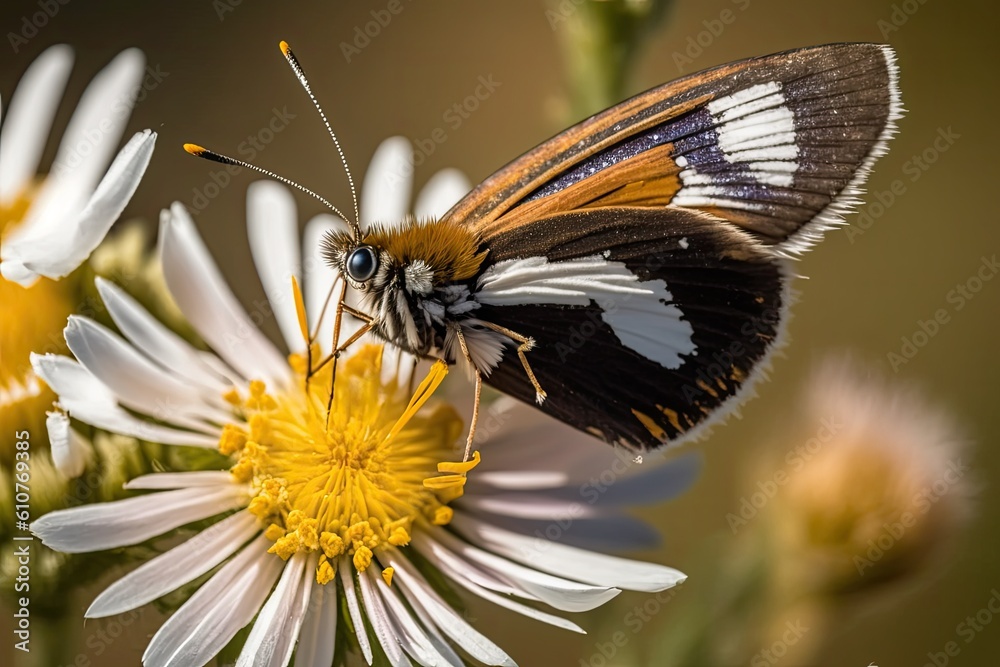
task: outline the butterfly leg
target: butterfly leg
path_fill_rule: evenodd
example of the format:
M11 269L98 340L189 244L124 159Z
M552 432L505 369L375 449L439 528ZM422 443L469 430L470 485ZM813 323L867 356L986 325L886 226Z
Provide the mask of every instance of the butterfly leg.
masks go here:
M456 325L453 329L465 358L475 373L475 389L473 413L471 420L463 461L468 461L476 431L479 415L482 387L482 374L473 361L463 332L460 325Z
M536 403L541 405L547 397L547 393L542 388L536 378L531 368L527 358L526 353L534 348L535 342L533 338L524 336L504 327L485 321L479 322L484 326L503 335L508 337L518 343L517 353L524 368L529 380L536 391Z
M344 311L361 320L364 324L343 343L321 361L310 371L310 375L313 375L321 370L324 366L332 361L336 361L340 354L350 347L371 330L374 326L374 321L372 317L368 315L345 306Z
M374 326L374 319L369 315L344 304L342 297L337 309L333 337L334 350L314 368L310 369L309 376L315 374L324 366L332 361L332 369L330 387L327 404L327 420L331 416L337 366L340 354L371 330ZM345 312L361 320L364 324L342 344L338 344L343 313Z

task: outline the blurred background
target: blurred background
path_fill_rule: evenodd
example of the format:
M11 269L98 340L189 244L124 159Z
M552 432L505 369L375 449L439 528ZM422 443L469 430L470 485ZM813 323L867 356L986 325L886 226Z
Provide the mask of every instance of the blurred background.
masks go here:
M590 634L575 636L470 599L469 614L522 665L662 664L675 628L713 614L695 610L719 596L720 580L711 564L739 561L747 533L731 520L798 443L790 434L800 416L802 387L821 358L845 349L898 384L920 386L933 403L951 410L967 437L978 444L967 460L979 496L966 529L916 572L819 622L789 616L788 622L808 627L810 650L798 656L789 644L779 651L765 633L742 664L891 665L993 665L1000 652L1000 617L991 625L1000 597L1000 455L994 445L1000 422L996 403L1000 358L996 351L1000 279L968 283L1000 249L1000 215L989 207L1000 146L996 118L999 8L993 2L912 0L805 3L792 0L680 0L643 34L640 48L619 58L626 68L619 87L629 95L697 70L745 57L834 41L887 41L898 51L906 116L887 156L880 160L869 183L866 207L797 264L801 299L794 310L790 344L751 404L697 447L706 457L702 476L690 492L669 504L640 511L666 535L661 549L634 555L672 565L693 576L666 601L626 592L602 610L576 619ZM0 88L5 101L31 60L53 43L70 43L78 59L55 126L64 126L87 81L121 49L135 45L145 52L150 71L129 129L155 128L160 137L147 175L123 217L145 219L152 231L159 210L177 199L189 205L215 258L245 304L264 298L251 264L245 232L245 194L250 174L212 181L218 165L194 160L180 149L188 141L232 154L256 140L254 162L316 190L334 202L349 208L347 183L321 123L276 47L281 38L290 41L339 137L357 180L379 142L390 135L403 134L418 146L416 189L441 167L458 167L475 182L584 115L609 91L578 85L594 65L583 40L566 37L582 1L513 0L489 3L400 1L402 10L371 36L358 37L387 1L259 3L243 0L66 2L39 26L32 23L43 2L7 0L0 9L4 51ZM80 635L80 665L135 664L162 616L150 606L136 614L88 622ZM475 93L482 77L494 82L494 90L458 120L449 110ZM906 356L904 346L942 308L948 320ZM114 573L72 601L78 619L97 591L115 577ZM731 628L723 622L695 630L724 645ZM303 222L322 208L304 195L298 198ZM960 284L971 288L959 307L953 292ZM10 613L2 613L0 627L9 639ZM15 653L5 638L0 663Z

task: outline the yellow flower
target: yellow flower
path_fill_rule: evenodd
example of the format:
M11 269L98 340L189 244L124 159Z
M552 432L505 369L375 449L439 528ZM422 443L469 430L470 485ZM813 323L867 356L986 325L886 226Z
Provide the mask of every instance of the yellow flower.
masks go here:
M165 444L201 447L229 455L229 469L157 473L132 479L126 488L154 493L49 513L31 525L47 547L75 554L134 545L193 523L216 518L209 527L125 575L97 597L86 616L105 617L144 605L211 573L153 637L143 658L146 665L204 664L253 620L241 657L285 665L295 649L297 663L330 665L338 627L369 664L380 649L393 663L464 664L453 645L485 665L512 665L513 660L458 613L440 590L455 585L477 596L546 623L579 632L579 625L537 607L541 603L563 611L585 611L606 603L625 588L658 592L684 579L672 568L609 556L534 535L535 520L552 512L572 512L582 538L598 540L614 509L571 506L565 498L591 475L622 464L609 448L559 433L542 443L523 436L505 444L497 434L494 451L511 453L512 469L501 467L474 484L479 457L456 463L463 425L452 407L430 399L447 371L438 361L411 392L412 359L384 363L382 346L361 345L339 360L335 381L329 363L307 381L305 369L320 364L322 345L305 346L297 299L268 288L281 329L300 333L286 359L254 325L223 281L183 206L176 205L162 217L161 244L165 279L180 308L214 353L201 352L167 330L124 291L103 280L97 286L123 337L84 317L72 317L65 333L73 357L35 355L34 366L75 418L101 428ZM524 467L535 447L565 443L567 450L603 466L538 471ZM302 277L293 261L280 266L290 241L273 238L268 276ZM667 470L667 478L646 476L642 485L675 491L677 474ZM614 546L649 534L627 523L614 533ZM524 426L532 421L526 414L497 413L498 420ZM294 233L295 225L271 223L275 234ZM630 492L624 479L614 485L627 497Z

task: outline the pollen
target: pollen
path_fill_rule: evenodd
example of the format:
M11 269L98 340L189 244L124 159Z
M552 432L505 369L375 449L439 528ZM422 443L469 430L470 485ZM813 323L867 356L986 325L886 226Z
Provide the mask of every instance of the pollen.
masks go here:
M330 415L326 413L331 375L330 364L307 383L300 371L295 388L277 391L261 382L253 382L236 407L246 418L246 425L230 424L224 428L219 445L220 451L234 456L233 476L251 486L250 512L256 516L272 545L268 551L285 560L298 553L319 553L316 581L322 585L335 579L338 558L348 558L357 571L364 571L376 561L381 550L408 545L417 527L449 523L453 511L446 505L461 494L465 475L480 459L463 464L449 463L462 430L462 421L451 405L427 402L448 371L443 363L436 364L412 396L397 379L382 380L382 346L368 345L339 365ZM304 369L306 365L293 363L292 368Z

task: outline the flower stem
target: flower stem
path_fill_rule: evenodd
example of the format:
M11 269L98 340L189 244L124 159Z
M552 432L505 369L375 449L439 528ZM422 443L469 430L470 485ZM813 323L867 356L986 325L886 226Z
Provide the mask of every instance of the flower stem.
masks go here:
M601 2L574 3L567 11L567 3L554 4L547 14L561 44L570 86L573 120L578 120L621 101L626 96L626 84L636 56L640 51L645 39L662 20L672 4L672 0L606 0Z

